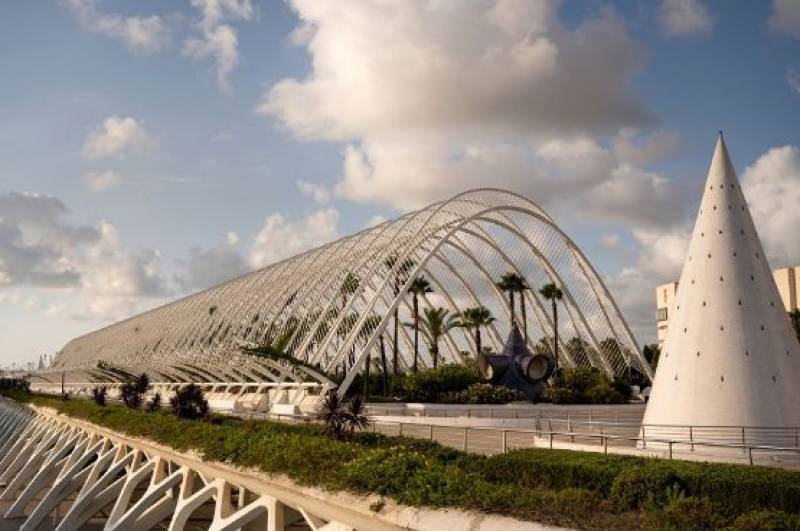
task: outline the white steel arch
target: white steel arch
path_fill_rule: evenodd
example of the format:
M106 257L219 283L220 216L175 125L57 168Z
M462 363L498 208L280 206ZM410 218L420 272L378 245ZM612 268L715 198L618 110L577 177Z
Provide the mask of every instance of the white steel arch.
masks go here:
M510 313L504 296L493 284L508 270L523 275L531 289L523 296L531 311L527 323L529 347L552 337L552 318L537 289L550 281L559 286L565 294L559 327L562 364L591 363L610 375L625 373L630 366L648 377L652 375L625 320L598 274L577 246L538 205L517 194L497 189L480 189L467 192L301 254L70 341L55 360L49 372L63 372L69 381L103 380L99 367L135 368L163 381L164 375L186 379L187 370L249 382L259 373L273 383L288 381L333 385L325 376L341 371L340 392L346 391L382 335L389 359L394 358L393 315L396 308L401 321L411 321L409 286L417 275L428 276L436 290L421 301L423 307L440 306L454 312L479 304L488 308L497 319L487 335L494 349L510 330ZM475 356L472 338L460 331L450 333L443 343L449 359L458 360ZM286 352L301 363L255 357L242 350L243 344L267 344ZM412 366L414 344L408 330L400 325L397 356L400 367ZM568 345L575 337L591 351L576 357ZM429 366L431 358L427 346L420 342L420 365Z

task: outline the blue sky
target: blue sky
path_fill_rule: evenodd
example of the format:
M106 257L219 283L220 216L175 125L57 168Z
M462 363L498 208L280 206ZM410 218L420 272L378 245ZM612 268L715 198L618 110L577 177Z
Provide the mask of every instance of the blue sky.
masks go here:
M642 342L653 340L653 285L676 277L718 128L723 130L774 267L800 262L796 229L800 214L800 1L530 1L478 0L474 2L345 0L335 2L222 0L155 2L100 0L3 2L0 24L0 366L54 352L72 337L191 291L471 187L493 185L520 191L553 213L599 268Z

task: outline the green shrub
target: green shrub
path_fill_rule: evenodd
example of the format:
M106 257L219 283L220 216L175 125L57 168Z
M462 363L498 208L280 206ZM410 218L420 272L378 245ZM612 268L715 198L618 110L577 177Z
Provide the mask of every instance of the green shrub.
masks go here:
M526 401L525 397L518 391L502 386L497 386L486 383L474 383L464 390L457 392L451 392L440 396L439 403L468 404L505 404L516 401Z
M434 403L439 401L441 397L449 393L456 393L464 390L476 383L480 382L478 375L469 369L461 365L449 364L433 369L416 372L408 373L399 378L396 383L397 392L401 395L403 400L409 402L419 402Z
M741 515L733 522L732 531L800 531L800 516L795 514L791 514L781 511L753 511Z
M563 368L558 370L549 387L545 390L544 399L553 403L560 404L616 404L627 403L631 394L630 386L619 380L613 381L597 368L591 367L582 367L578 368Z
M663 505L668 501L667 497L671 489L685 490L685 486L680 477L672 467L648 466L626 468L615 478L611 488L611 499L618 508L625 510L639 509L647 503Z
M107 404L107 386L99 386L92 389L92 395L93 401L99 406L104 408Z
M129 379L123 383L120 393L120 397L125 405L130 409L140 409L143 402L144 396L150 386L148 377L144 372L137 377Z
M175 415L181 418L194 420L206 417L209 411L209 407L207 401L204 396L203 390L198 386L194 384L190 384L178 390L174 396L170 399L170 403L172 411Z
M669 501L657 517L661 528L683 531L696 531L715 530L722 526L722 518L717 514L708 498L702 498L678 496Z

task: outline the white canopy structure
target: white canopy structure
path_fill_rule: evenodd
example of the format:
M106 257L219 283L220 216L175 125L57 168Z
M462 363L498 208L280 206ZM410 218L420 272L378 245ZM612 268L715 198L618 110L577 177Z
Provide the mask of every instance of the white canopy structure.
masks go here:
M643 423L651 434L658 432L648 426L740 427L729 432L734 443L745 437L745 427L787 428L800 426L800 346L791 327L721 134L717 142L685 264L680 279L675 306L670 309L670 323ZM774 440L762 433L762 443ZM662 434L673 436L680 430L676 429Z
M411 320L410 284L419 275L429 279L433 292L420 296L420 309L437 306L454 313L482 304L498 319L484 330L485 345L498 352L510 328L510 315L506 297L495 284L506 271L521 275L531 289L524 292L528 321L519 325L527 331L529 347L548 345L553 325L548 303L537 292L546 283L555 283L564 293L559 329L563 365L594 365L608 374L625 374L629 366L650 378L651 372L620 312L597 273L575 244L541 208L522 196L500 190L484 189L467 192L344 238L78 338L68 343L49 369L35 374L56 382L63 372L69 381L99 381L117 378L123 373L149 372L152 381L250 382L267 380L273 383L311 381L331 385L324 375L344 371L340 392L345 390L369 360L378 372L384 357L391 373L395 358L400 372L413 363L413 331L401 324ZM454 329L443 340L439 351L443 362L465 363L475 359L473 336L468 329ZM247 345L269 345L303 363L296 364L287 359L257 357L241 351ZM419 345L419 366L430 367L433 358L423 340Z

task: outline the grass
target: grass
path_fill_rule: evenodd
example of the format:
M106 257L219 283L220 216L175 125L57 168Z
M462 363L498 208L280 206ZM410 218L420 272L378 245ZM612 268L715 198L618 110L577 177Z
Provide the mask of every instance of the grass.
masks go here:
M85 400L69 400L12 392L3 393L17 400L53 408L63 413L132 436L146 438L182 451L192 450L208 460L256 468L271 474L285 474L299 484L362 494L377 494L411 506L456 507L500 514L528 520L583 529L732 529L741 530L800 529L800 473L766 467L670 461L560 450L528 449L491 457L467 454L425 441L362 432L346 440L335 440L325 435L321 426L288 424L214 416L207 422L183 420L165 412L148 413L115 406L102 407ZM373 504L378 511L383 505Z

